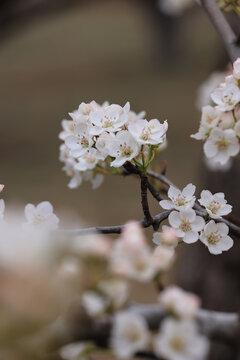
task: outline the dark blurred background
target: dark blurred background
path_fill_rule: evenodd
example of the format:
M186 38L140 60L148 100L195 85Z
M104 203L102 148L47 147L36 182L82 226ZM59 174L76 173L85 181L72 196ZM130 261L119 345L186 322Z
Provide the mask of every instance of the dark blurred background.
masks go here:
M156 117L161 121L168 118L169 124L168 138L169 146L162 156L168 163L168 176L181 186L190 182L199 183L199 162L202 155L202 144L190 139L189 135L197 130L200 114L195 108L196 94L199 85L219 63L223 51L218 37L202 10L197 5L187 9L181 17L166 17L157 10L156 1L113 0L83 1L72 1L66 6L27 12L27 8L4 17L0 23L1 36L0 41L0 112L1 120L0 131L1 177L0 182L6 184L4 197L8 205L17 203L37 202L47 199L53 203L57 212L62 208L76 212L86 223L99 224L112 224L122 222L130 218L138 219L141 215L138 186L136 180L107 177L104 183L97 191L92 191L90 184L86 183L76 190L68 190L67 185L68 179L61 170L62 165L58 160L58 150L60 142L58 138L62 120L83 101L87 102L93 99L100 103L106 100L123 105L129 100L134 111L146 110L148 118ZM13 0L12 9L17 9ZM11 5L11 1L5 3Z

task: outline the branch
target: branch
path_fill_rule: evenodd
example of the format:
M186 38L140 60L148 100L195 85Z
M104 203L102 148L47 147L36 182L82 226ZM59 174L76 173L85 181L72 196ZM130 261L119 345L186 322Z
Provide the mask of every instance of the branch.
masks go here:
M113 316L105 315L100 318L94 318L88 317L85 313L81 312L79 315L74 317L75 321L70 317L70 320L67 316L60 318L48 328L48 338L52 338L56 344L56 338L62 338L65 343L67 338L71 342L69 334L79 341L90 340L94 341L98 344L108 346L113 323ZM226 313L199 309L196 319L200 327L200 331L211 340L233 345L233 344L237 344L240 327L240 321L238 313ZM169 314L160 304L151 304L147 305L143 304L132 304L126 309L143 317L144 317L151 331L156 331L160 328L161 323Z
M153 220L151 215L150 212L148 202L147 194L148 184L148 180L146 175L141 174L140 176L141 180L141 202L143 211L145 218L146 223L150 225L151 225Z
M226 19L219 7L216 0L201 0L202 7L203 7L215 28L222 39L223 42L226 50L232 62L233 62L237 59L236 58L240 57L240 47L238 43L238 39L239 40Z
M126 225L119 225L115 226L102 226L85 228L73 230L60 230L62 234L63 233L64 233L75 236L80 235L84 235L93 233L104 234L120 234L123 230ZM146 220L146 219L139 220L138 223L144 228L151 227L149 226L159 227L160 223L167 219L171 211L172 210L168 210L163 212L162 212L152 217L152 222L149 224Z

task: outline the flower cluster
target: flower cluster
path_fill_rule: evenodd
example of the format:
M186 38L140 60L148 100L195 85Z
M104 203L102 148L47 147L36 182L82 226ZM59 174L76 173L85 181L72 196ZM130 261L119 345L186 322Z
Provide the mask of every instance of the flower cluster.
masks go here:
M225 81L220 84L221 85L211 93L211 97L215 105L216 106L207 105L202 107L202 115L199 129L197 133L190 136L198 140L204 140L204 152L206 157L212 162L223 166L229 163L230 159L238 154L240 150L240 57L233 63L233 73L225 77Z
M208 248L211 253L216 255L230 249L233 245L233 240L228 236L229 228L225 223L221 222L222 216L228 215L232 210L232 206L228 204L223 193L212 194L209 190L202 190L199 202L205 209L206 215L204 220L203 216L197 215L194 209L195 201L196 199L194 195L196 188L193 184L189 184L181 191L173 186L170 186L168 193L169 200L161 200L160 205L163 209L172 210L168 216L168 220L177 237L185 243L190 244L194 243L200 239ZM166 241L164 234L165 230L162 234L158 233L154 234L153 242L158 245L160 241ZM177 243L171 229L171 237L172 245L176 245ZM212 219L219 220L216 222ZM170 235L170 230L167 231Z
M141 168L146 169L153 158L155 152L163 147L166 142L166 133L169 125L166 120L162 125L156 118L148 121L144 118L145 112L138 114L130 110L130 105L128 102L123 108L119 105L106 103L100 105L93 101L89 103L81 103L78 109L70 114L71 120L62 120L62 129L59 138L65 142L60 146L60 159L64 164L63 169L70 178L69 188L76 188L81 184L83 180L91 180L93 188L97 188L103 181L103 174L112 173L118 173L119 169L126 161L130 161L140 166Z

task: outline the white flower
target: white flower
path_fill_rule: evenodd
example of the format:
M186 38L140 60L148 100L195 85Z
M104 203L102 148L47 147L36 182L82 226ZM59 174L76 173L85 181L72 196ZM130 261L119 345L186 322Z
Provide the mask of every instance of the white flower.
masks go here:
M157 119L153 119L149 121L140 119L136 121L129 124L128 129L132 135L136 140L139 144L149 144L154 145L161 144L163 141L168 128L168 124L166 119L162 125Z
M201 124L206 126L210 128L212 128L216 127L220 119L221 113L216 107L213 107L209 105L205 105L207 106L202 107L202 111Z
M75 165L75 169L81 171L92 170L96 165L99 161L104 160L104 156L97 150L94 148L90 148L79 158L77 164Z
M128 285L126 281L120 280L110 280L106 281L101 281L98 286L99 288L102 292L114 305L115 306L119 308L120 307L126 302L128 295Z
M62 125L63 131L60 132L59 137L61 140L65 141L65 139L69 136L73 135L74 133L74 127L75 129L74 123L73 121L64 119L62 122Z
M159 297L159 301L167 310L181 318L192 318L196 316L200 305L200 299L196 295L184 291L180 288L175 286L171 286L161 292Z
M65 139L65 143L66 145L70 150L70 154L75 157L77 158L85 154L89 148L93 145L93 141L90 134L90 126L86 124L82 123L80 123L75 127L74 134L74 135L69 136Z
M111 142L115 137L114 136L112 133L109 133L105 131L97 138L96 143L96 147L99 152L101 152L102 155L106 157L107 156L109 155L109 150Z
M234 129L235 132L238 137L240 138L240 120L237 122L236 123Z
M234 131L232 129L222 130L218 128L214 128L211 133L204 145L204 152L207 158L209 158L222 165L226 164L229 160L231 156L237 155L239 151L239 142Z
M2 220L4 216L5 207L5 203L3 199L0 199L0 220Z
M155 338L154 345L155 353L159 356L169 360L204 360L208 353L209 347L209 343L207 339L198 332L197 326L195 322L189 320L185 320L179 321L172 319L168 318L163 321L159 332Z
M225 83L220 87L216 89L215 89L211 95L213 101L217 104L217 108L221 111L229 111L233 109L239 103L240 99L240 90L235 84L231 83Z
M171 247L162 246L158 246L154 251L153 255L153 259L152 259L155 270L155 273L164 271L168 270L171 266L175 258L175 253L173 248Z
M233 128L235 123L233 115L231 111L223 113L222 114L218 125L221 129L225 130L226 129Z
M26 228L37 227L43 229L49 230L53 230L57 229L59 221L58 217L53 213L53 208L50 202L46 201L44 201L35 206L32 204L27 204L25 208L25 216L28 222L24 224L25 229Z
M168 197L172 200L161 200L159 203L162 208L167 210L174 209L179 210L192 208L195 202L195 196L193 196L194 193L196 188L195 185L194 185L190 183L181 191L173 186L170 186L168 192Z
M110 105L105 107L100 110L92 112L89 117L90 121L94 126L91 130L92 135L98 135L103 132L105 131L110 132L115 132L120 130L123 125L127 123L128 119L129 103L127 103L123 108L119 105L115 104Z
M72 118L75 124L82 123L86 123L89 121L89 117L90 113L97 110L101 108L95 101L91 101L90 103L86 103L82 102L79 106L78 110L73 111L75 112L69 113L69 114Z
M63 346L60 350L60 352L59 352L62 359L67 360L83 360L88 359L88 351L89 343L79 342L75 342L77 343L73 343Z
M204 125L201 124L197 133L191 135L191 138L193 138L197 140L203 140L207 139L207 138L209 135L211 130L208 126Z
M199 203L206 208L206 210L211 217L216 219L217 218L221 217L228 214L232 211L232 206L227 204L224 193L217 193L213 195L210 191L204 189L201 193L201 198L199 199Z
M211 220L210 222L206 224L202 233L200 236L200 240L208 247L210 253L216 255L223 253L222 252L222 251L226 251L230 249L233 245L233 241L228 235L229 229L227 225L223 223L217 223L216 224L214 220Z
M176 230L172 228L165 225L163 225L162 228L162 232L154 232L153 235L153 243L159 246L159 245L176 247L178 243L178 238L176 232Z
M199 236L198 232L202 230L205 224L205 222L203 218L199 216L196 216L196 214L194 210L190 209L186 210L182 210L179 212L175 211L171 212L168 218L169 222L172 227L176 229L177 236L183 239L184 242L190 244L195 242L198 240Z
M233 64L233 75L238 81L240 78L240 58L238 58Z
M82 296L82 302L83 306L88 314L88 315L92 316L96 316L101 315L104 311L107 305L106 300L95 292L91 291L86 291Z
M225 72L213 72L207 79L207 80L203 82L203 84L199 87L198 91L197 100L197 106L200 110L204 105L208 104L212 104L212 102L210 96L211 94L222 81L224 81L225 76Z
M148 343L149 335L147 325L145 320L140 316L129 311L120 312L115 316L114 321L111 341L112 347L117 357L122 358L128 358L135 354L137 351L144 350Z
M82 181L82 177L79 171L76 170L75 167L77 163L75 159L73 158L69 158L65 163L65 164L63 168L67 175L71 177L71 179L69 183L68 182L68 186L70 189L74 189L81 185Z
M92 185L92 189L94 190L98 188L103 182L104 178L103 174L99 173L96 173L90 170L83 172L83 179L86 181L90 181Z
M118 132L115 137L111 142L110 146L109 147L109 155L116 158L115 159L115 160L111 162L111 166L115 167L119 167L123 165L125 162L130 160L137 156L140 150L140 146L139 145L132 136L127 130L123 130Z

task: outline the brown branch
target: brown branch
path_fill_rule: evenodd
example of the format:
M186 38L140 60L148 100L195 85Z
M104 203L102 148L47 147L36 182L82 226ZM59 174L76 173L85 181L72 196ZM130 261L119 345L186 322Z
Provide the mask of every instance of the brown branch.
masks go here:
M211 21L221 38L224 44L226 50L232 62L236 61L236 58L240 57L240 47L237 40L239 40L222 12L219 7L216 0L201 0L202 7L203 7Z
M151 225L153 221L152 217L150 213L148 202L147 194L148 186L148 180L146 175L141 174L140 176L141 180L141 202L142 208L145 218L146 223L150 225Z
M116 226L101 226L85 228L72 230L60 230L61 233L65 233L71 235L71 236L84 235L93 233L104 234L120 234L123 230L126 225L118 225ZM152 222L149 224L146 220L146 219L139 220L138 222L143 228L147 228L151 226L154 226L154 228L158 228L161 223L162 222L166 219L167 219L171 211L172 210L168 210L163 212L162 212L152 217Z
M66 316L59 319L49 327L47 331L48 337L52 339L56 344L56 338L58 343L62 339L65 343L67 338L71 342L69 334L79 341L90 340L94 341L98 344L108 346L113 323L113 317L109 315L105 315L100 318L91 318L81 311L79 315L75 314L74 318ZM239 315L236 313L226 313L200 309L197 314L196 319L199 325L201 332L211 340L232 345L237 344L238 340L240 325ZM160 304L132 304L126 309L145 318L149 328L152 331L156 331L160 328L161 323L169 314Z

